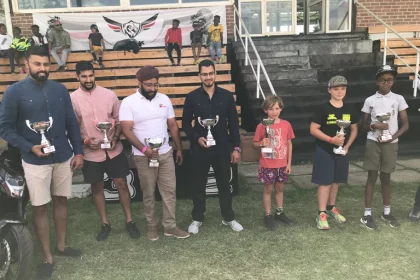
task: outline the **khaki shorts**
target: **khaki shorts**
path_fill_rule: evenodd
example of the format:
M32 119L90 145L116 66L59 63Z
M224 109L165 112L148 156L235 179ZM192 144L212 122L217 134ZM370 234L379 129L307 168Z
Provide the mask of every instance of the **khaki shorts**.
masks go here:
M103 47L101 46L93 46L93 51L96 52L103 52Z
M70 164L71 158L67 162L45 165L35 165L26 163L22 159L22 165L24 169L26 182L28 187L31 202L33 206L39 206L47 204L52 200L51 196L71 197L72 175Z
M366 143L365 153L364 158L363 168L368 171L377 170L384 173L391 173L395 171L396 164L398 155L398 143L386 143L384 144L368 139Z

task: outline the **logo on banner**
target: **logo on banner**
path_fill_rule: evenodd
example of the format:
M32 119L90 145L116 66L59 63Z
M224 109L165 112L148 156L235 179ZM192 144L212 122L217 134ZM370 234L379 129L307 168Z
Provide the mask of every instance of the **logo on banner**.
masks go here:
M131 20L128 22L124 23L120 23L104 16L103 17L106 22L107 22L109 27L115 32L120 32L132 39L133 38L137 36L140 32L145 31L151 28L156 22L159 13L158 13L146 20L140 23L134 22L135 21Z

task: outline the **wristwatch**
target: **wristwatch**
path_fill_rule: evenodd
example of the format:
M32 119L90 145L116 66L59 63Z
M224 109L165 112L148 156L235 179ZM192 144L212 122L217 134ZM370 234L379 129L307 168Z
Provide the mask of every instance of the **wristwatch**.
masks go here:
M233 151L234 149L234 151L238 151L240 154L242 151L240 147L234 147Z

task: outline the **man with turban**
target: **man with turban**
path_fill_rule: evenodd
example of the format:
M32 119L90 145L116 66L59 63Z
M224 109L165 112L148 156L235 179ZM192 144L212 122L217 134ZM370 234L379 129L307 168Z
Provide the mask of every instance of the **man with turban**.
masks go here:
M176 147L176 164L182 164L183 158L179 129L171 101L167 96L158 92L159 72L157 68L148 65L143 67L136 73L136 77L139 82L139 88L137 92L125 98L121 104L119 116L122 131L132 146L135 164L137 169L143 196L144 212L147 222L147 237L153 241L159 239L158 226L159 221L156 214L155 203L155 190L157 185L162 198L164 235L183 239L189 237L188 233L179 229L176 225L175 215L176 197L176 183L174 158L172 149L169 142L168 127ZM164 141L161 147L157 150L152 149L147 143L158 138ZM158 161L158 166L152 163Z

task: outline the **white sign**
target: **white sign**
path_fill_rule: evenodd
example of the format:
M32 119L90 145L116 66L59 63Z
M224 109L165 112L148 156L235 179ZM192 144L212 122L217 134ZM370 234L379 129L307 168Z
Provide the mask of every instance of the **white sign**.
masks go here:
M134 11L120 12L90 13L51 13L33 14L33 23L40 26L40 33L46 34L48 27L48 21L56 16L59 16L64 29L70 33L72 41L71 50L89 50L88 37L90 33L90 24L96 24L105 40L107 49L111 49L115 43L121 40L132 38L145 43L143 47L160 47L164 46L164 40L167 30L172 27L172 22L174 18L180 20L180 27L182 31L182 35L183 45L190 45L190 32L193 30L192 23L198 23L201 30L206 31L213 22L214 15L219 15L224 29L224 37L225 43L227 38L226 25L226 6L218 6L214 7L207 7L161 10Z

